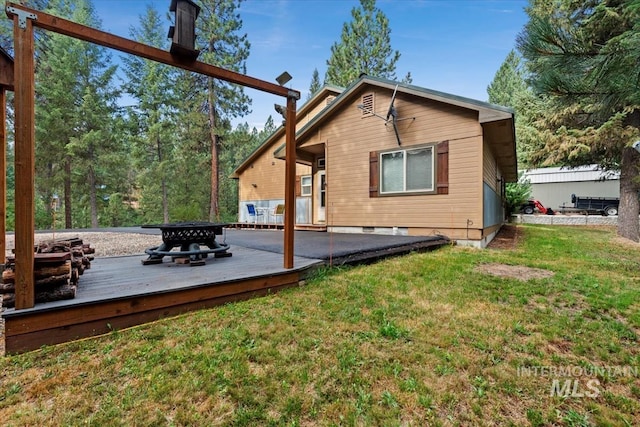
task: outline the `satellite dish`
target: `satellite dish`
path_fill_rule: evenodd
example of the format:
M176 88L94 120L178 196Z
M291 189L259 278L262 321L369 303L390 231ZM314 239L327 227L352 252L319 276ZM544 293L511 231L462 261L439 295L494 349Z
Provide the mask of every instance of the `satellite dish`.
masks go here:
M390 116L396 117L397 112L396 111L394 105L394 103L398 87L398 85L396 85L391 100L388 111L386 116L386 120L388 121Z
M397 112L394 106L395 98L397 93L398 85L396 85L391 100L388 111L386 117L386 121L388 125L391 116L391 120L398 144L400 147L401 143L399 133L397 127Z

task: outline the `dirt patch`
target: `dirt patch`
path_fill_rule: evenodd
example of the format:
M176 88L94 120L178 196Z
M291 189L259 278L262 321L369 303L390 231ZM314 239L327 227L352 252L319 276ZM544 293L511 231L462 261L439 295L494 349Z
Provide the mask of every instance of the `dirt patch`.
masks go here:
M550 340L546 346L548 354L571 354L572 352L573 344L569 341L565 339L557 339L555 340Z
M495 237L487 246L488 249L509 250L515 249L517 246L519 241L521 241L523 232L521 228L515 225L504 225L499 231Z
M542 279L552 277L555 273L551 271L547 270L522 266L518 266L495 263L490 264L484 264L476 267L476 271L482 273L500 277L505 277L517 279L522 281L526 281L534 279Z
M626 248L631 248L636 249L640 247L640 243L634 241L620 236L615 236L617 237L612 238L612 243L613 243Z

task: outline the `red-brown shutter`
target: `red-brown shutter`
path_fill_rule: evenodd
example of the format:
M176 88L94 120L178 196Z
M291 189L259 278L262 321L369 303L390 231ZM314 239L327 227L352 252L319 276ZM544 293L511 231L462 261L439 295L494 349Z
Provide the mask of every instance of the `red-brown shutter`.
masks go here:
M449 155L449 141L441 141L437 146L437 166L436 164L437 176L436 182L437 188L437 194L448 194L448 190L449 184L448 180L449 172L449 163L448 159Z
M369 170L370 174L369 179L369 197L378 197L379 166L378 153L374 151L370 152L369 165Z
M300 197L301 195L301 177L300 175L296 175L295 180L295 191L296 197Z

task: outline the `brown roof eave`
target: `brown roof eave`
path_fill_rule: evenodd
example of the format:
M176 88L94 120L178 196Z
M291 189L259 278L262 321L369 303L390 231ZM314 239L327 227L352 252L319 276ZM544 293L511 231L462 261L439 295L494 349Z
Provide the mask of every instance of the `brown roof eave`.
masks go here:
M515 132L514 120L513 115L508 119L497 120L487 123L486 122L482 125L499 126L498 122L506 122L508 135L506 138L495 139L497 135L487 141L506 182L517 182L518 177L517 164L517 158Z

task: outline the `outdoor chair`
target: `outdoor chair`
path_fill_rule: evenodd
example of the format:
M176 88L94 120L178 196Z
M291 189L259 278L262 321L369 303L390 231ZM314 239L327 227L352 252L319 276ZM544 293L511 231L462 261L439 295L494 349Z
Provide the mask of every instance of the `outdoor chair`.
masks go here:
M259 216L263 216L264 214L263 212L259 212L256 208L254 204L250 203L249 202L246 206L248 211L248 214L251 219L252 216L254 225L257 224L257 220Z
M278 218L279 217L280 217L283 223L283 218L285 209L285 205L283 204L278 204L274 209L272 214L275 219L275 224L279 223Z

